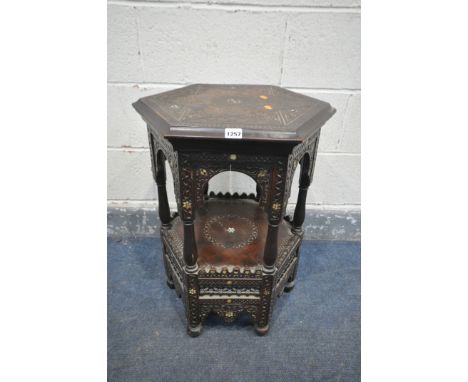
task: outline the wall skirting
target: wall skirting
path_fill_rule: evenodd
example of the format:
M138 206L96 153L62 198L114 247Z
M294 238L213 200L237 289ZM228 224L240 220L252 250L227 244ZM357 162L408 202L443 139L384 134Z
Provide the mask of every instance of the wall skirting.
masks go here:
M330 210L323 207L309 207L306 211L306 219L303 226L306 240L333 240L360 241L361 235L361 213L360 208L342 208L334 207ZM108 206L107 215L107 231L109 237L159 237L159 228L160 224L156 208L152 207L118 206Z

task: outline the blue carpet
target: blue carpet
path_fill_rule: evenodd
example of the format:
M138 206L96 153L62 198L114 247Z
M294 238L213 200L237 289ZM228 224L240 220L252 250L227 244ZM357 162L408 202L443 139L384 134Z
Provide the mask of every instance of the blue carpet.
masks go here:
M160 240L147 239L108 240L108 380L112 382L181 381L193 382L204 381L289 381L338 381L351 382L360 380L360 242L303 242L296 287L292 292L281 297L275 305L269 333L265 338L257 336L251 323L246 319L231 325L224 325L215 317L208 320L200 337L192 338L186 334L186 323L182 301L166 286Z

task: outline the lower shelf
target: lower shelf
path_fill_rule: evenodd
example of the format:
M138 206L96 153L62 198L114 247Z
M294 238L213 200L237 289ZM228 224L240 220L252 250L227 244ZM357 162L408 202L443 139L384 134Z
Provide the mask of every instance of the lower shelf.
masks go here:
M259 207L257 202L247 199L228 200L212 199L206 201L204 207L198 211L194 222L195 238L198 255L198 263L200 267L208 266L223 267L227 266L254 267L262 264L268 226L268 218L266 213ZM291 225L284 220L280 223L279 232L279 252L295 236L291 231ZM170 234L180 243L183 239L183 225L181 220L178 216L173 222Z

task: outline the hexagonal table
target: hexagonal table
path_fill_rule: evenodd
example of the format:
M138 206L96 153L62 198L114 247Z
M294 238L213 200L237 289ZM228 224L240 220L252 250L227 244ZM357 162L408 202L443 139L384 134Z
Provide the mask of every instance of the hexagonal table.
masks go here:
M294 286L303 232L307 191L312 179L321 126L336 112L328 103L274 86L252 85L218 85L196 84L140 99L133 105L147 123L153 175L157 186L164 261L168 284L183 299L186 310L189 335L196 336L200 334L203 321L211 312L217 314L227 322L233 322L243 311L252 317L258 335L267 334L273 306L277 297ZM246 174L256 182L256 194L208 193L208 182L212 177L224 171L236 171ZM285 216L293 175L300 163L299 193L293 217ZM167 197L165 165L167 160L172 171L178 211L171 214Z

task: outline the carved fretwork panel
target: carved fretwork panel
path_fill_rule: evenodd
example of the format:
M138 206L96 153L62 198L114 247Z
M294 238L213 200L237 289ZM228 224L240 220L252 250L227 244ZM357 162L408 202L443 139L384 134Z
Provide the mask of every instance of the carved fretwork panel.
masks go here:
M199 296L198 278L196 274L187 274L186 277L187 293L186 297L187 301L187 316L190 326L196 327L196 326L200 325L201 321L200 310L200 306L198 302Z
M271 309L274 302L273 290L274 276L267 274L263 276L263 281L260 293L261 294L260 299L260 303L258 307L258 327L267 327L271 314Z
M193 189L195 176L193 167L192 167L189 155L179 154L180 167L179 170L179 181L181 205L181 216L184 221L193 219L194 199L194 194Z
M268 210L270 221L276 223L282 218L284 207L284 198L285 188L287 180L287 160L278 160L272 172L271 176L271 180L270 201L268 205Z
M237 300L228 299L224 299L215 302L211 301L203 301L200 306L201 316L202 320L205 320L210 313L214 313L224 320L223 321L227 323L231 323L235 321L241 313L247 313L251 318L254 323L257 319L257 306L251 299Z
M267 156L240 154L197 152L198 153L186 153L180 152L179 157L180 169L180 195L182 206L181 215L184 220L193 220L193 210L203 206L205 197L204 191L210 179L221 172L230 171L235 171L243 173L253 178L260 187L259 205L267 210L272 220L277 221L282 215L285 183L287 179L287 157Z

